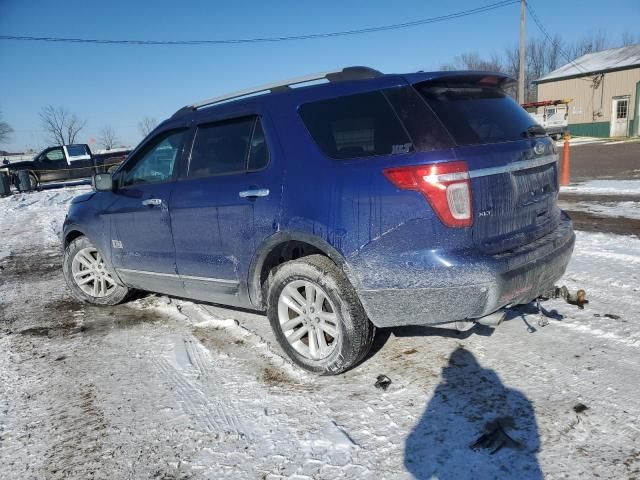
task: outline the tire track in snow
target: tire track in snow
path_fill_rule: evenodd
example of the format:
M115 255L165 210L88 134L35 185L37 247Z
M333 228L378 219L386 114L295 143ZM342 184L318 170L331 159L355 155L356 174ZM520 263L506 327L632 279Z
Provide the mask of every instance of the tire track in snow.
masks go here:
M193 337L183 339L185 349L190 360L192 368L196 370L198 378L204 380L204 385L214 384L218 385L223 383L217 374L216 369L212 368L213 359L208 351L204 351L204 347L200 344L198 340ZM222 408L221 403L215 401L215 407L219 417L224 418L226 423L233 426L237 432L243 435L243 429L240 424L236 415L227 413L226 409Z
M207 397L202 391L194 385L169 362L165 358L151 357L151 364L158 371L162 378L168 381L179 397L183 410L200 424L204 425L208 431L223 435L241 438L247 437L244 429L241 425L235 412L229 412L222 403Z

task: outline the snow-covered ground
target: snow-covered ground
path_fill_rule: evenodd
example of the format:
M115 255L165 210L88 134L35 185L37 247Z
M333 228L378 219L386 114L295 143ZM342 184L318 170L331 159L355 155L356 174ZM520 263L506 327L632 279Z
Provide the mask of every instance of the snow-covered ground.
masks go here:
M583 311L556 299L544 303L550 324L543 327L530 306L512 310L507 321L496 329L478 328L462 333L417 326L380 331L373 354L360 366L338 377L316 377L291 366L276 345L265 316L153 295L120 306L99 308L76 303L69 297L61 274L58 235L70 199L88 188L76 187L0 198L0 479L162 478L295 479L514 478L631 478L640 476L640 239L634 237L578 232L574 257L562 282L572 289L585 288L590 302ZM495 422L514 440L495 453L469 448L488 430L504 440ZM385 374L393 381L386 391L374 387L377 375Z
M640 196L640 180L592 180L584 182L561 187L561 193L570 194L608 195Z
M584 201L574 202L563 200L560 201L560 207L566 210L577 211L582 211L604 216L613 217L619 217L640 220L640 196L638 201L605 202L589 201Z

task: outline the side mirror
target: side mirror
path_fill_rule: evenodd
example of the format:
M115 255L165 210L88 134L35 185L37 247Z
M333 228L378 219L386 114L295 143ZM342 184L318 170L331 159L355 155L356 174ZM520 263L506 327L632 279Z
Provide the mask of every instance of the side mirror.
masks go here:
M8 165L11 163L6 159L4 159L3 162L4 165Z
M108 173L103 174L97 174L93 177L92 182L93 186L96 191L113 191L114 183L112 175Z

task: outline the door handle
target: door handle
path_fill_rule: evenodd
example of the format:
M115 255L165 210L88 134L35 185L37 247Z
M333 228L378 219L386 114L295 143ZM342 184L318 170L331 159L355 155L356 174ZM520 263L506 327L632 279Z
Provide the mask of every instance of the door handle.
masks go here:
M142 201L142 205L149 206L158 206L162 204L162 200L157 198L149 198L151 199L144 200Z
M239 196L242 198L247 198L264 197L268 196L270 192L269 189L264 188L262 189L253 189L242 191L239 192Z

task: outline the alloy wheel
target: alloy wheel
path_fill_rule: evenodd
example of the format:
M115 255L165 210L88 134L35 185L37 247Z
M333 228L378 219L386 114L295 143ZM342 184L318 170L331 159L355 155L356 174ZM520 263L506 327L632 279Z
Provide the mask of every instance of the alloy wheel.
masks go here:
M77 286L85 293L96 298L104 297L110 294L117 285L108 270L103 259L97 249L93 247L88 247L77 252L72 261L71 269L73 278Z
M300 354L312 360L321 360L328 357L336 348L340 331L335 307L324 290L319 285L307 280L296 280L287 284L280 294L278 302L278 317L283 334L290 345Z

